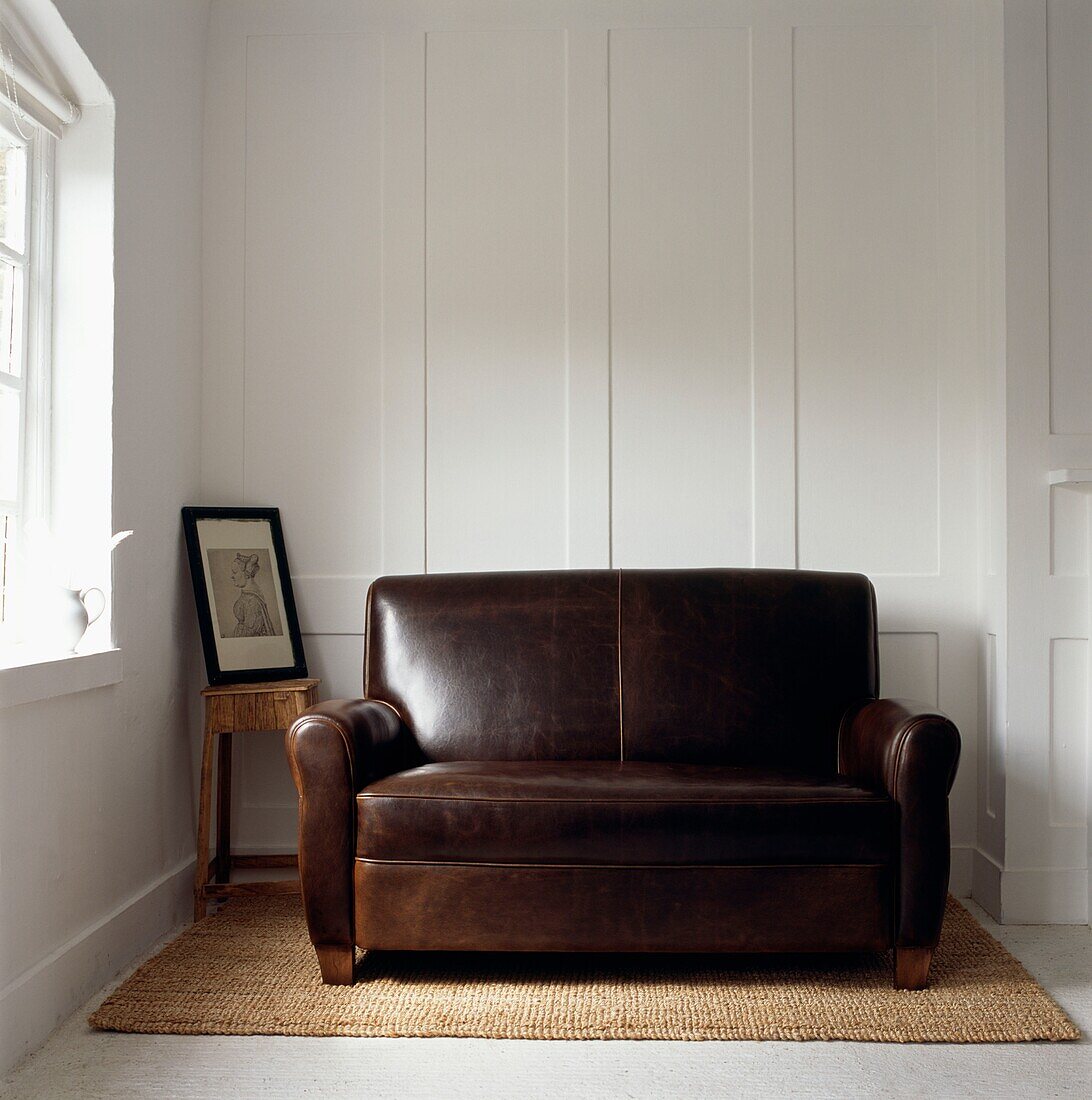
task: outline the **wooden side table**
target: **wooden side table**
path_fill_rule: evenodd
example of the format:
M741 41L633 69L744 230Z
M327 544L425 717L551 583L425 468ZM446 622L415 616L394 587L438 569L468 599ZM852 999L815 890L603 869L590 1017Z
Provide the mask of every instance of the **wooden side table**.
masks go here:
M206 687L202 692L205 704L204 742L201 774L197 845L197 862L194 891L194 921L206 916L208 899L243 894L279 894L298 892L298 879L257 882L230 882L232 868L298 867L297 855L232 856L230 848L232 736L238 732L284 731L303 710L317 702L317 678ZM217 779L217 832L215 857L208 859L211 822L211 807L214 740L219 736Z

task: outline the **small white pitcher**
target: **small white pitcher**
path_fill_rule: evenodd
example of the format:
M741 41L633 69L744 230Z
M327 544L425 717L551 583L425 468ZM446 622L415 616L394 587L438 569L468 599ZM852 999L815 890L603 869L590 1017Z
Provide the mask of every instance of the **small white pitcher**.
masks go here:
M96 587L77 589L60 586L57 592L52 628L54 644L65 653L74 652L90 625L98 619L105 609L106 599L102 590ZM97 593L101 602L97 611L92 616L89 612L86 600L93 593Z

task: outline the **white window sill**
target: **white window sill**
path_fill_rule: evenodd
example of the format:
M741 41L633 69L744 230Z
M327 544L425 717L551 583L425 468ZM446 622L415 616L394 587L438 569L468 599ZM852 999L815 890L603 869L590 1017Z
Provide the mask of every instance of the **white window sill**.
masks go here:
M39 701L117 683L122 680L122 655L119 649L113 648L97 652L48 656L14 647L8 651L0 651L0 709Z

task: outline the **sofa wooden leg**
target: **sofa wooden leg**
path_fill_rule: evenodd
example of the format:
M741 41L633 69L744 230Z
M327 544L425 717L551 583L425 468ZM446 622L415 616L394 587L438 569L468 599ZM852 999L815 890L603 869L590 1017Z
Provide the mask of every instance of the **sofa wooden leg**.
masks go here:
M334 985L353 985L354 949L353 945L315 945L315 950L317 955L323 983Z
M933 954L933 948L917 947L897 947L895 951L895 966L894 987L899 990L921 990L927 986L929 970Z

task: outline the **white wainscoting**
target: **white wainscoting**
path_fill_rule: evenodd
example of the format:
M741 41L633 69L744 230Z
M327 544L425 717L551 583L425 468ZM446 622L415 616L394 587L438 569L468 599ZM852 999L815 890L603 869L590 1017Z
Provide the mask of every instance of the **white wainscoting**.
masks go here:
M1092 380L1088 352L1092 335L1092 222L1087 215L1092 199L1092 118L1087 91L1092 81L1092 6L1079 0L1049 0L1044 14L1046 45L1046 117L1039 125L1046 130L1048 163L1046 186L1049 245L1047 280L1049 327L1047 337L1050 439L1038 441L1038 461L1046 457L1050 466L1092 467ZM1059 909L1066 909L1066 919L1092 922L1092 731L1089 700L1092 662L1092 587L1089 583L1092 483L1051 487L1050 588L1058 592L1053 604L1065 608L1038 619L1035 626L1051 635L1050 740L1051 779L1047 799L1051 834L1064 829L1063 849L1051 865L1071 870L1061 878ZM1028 911L1037 917L1043 910L1029 893ZM1084 889L1078 889L1084 867Z
M207 503L277 504L282 511L310 662L332 696L359 691L363 590L381 572L505 568L745 565L863 570L878 586L884 685L950 711L965 734L963 763L953 800L953 841L964 851L974 844L979 649L975 515L976 271L971 9L935 2L678 2L515 5L488 3L258 5L228 0L213 7L207 92L206 339L203 481ZM271 739L254 748L241 740L237 843L255 850L293 843L295 808Z
M569 180L566 170L566 34L561 29L435 32L426 39L425 152L426 308L422 319L427 334L426 565L432 571L564 567L566 556L566 209Z
M750 32L746 27L721 29L611 30L606 61L609 72L610 245L611 519L613 562L616 566L654 568L679 564L682 547L693 566L753 565L752 313Z
M980 771L979 857L974 862L974 895L1005 921L1087 921L1088 917L1088 767L1090 650L1088 497L1079 472L1092 467L1092 388L1087 367L1088 302L1092 289L1092 268L1088 260L1089 124L1087 88L1092 77L1092 12L1083 0L1005 0L1004 4L975 3L975 34L980 44L978 149L982 226L979 233L981 361L987 376L982 424L987 444L982 473L984 533L983 603L984 765Z
M798 541L800 566L910 575L938 573L938 373L942 364L938 327L939 260L937 56L934 27L807 27L794 29L794 81L797 400L798 418Z
M1084 0L1050 0L1047 6L1048 100L1050 138L1048 151L1050 252L1049 257L1050 330L1050 421L1052 434L1084 436L1087 455L1092 438L1092 388L1089 384L1088 348L1092 345L1092 314L1087 305L1092 283L1092 221L1089 217L1089 182L1092 178L1092 117L1087 92L1092 73L1092 6Z

